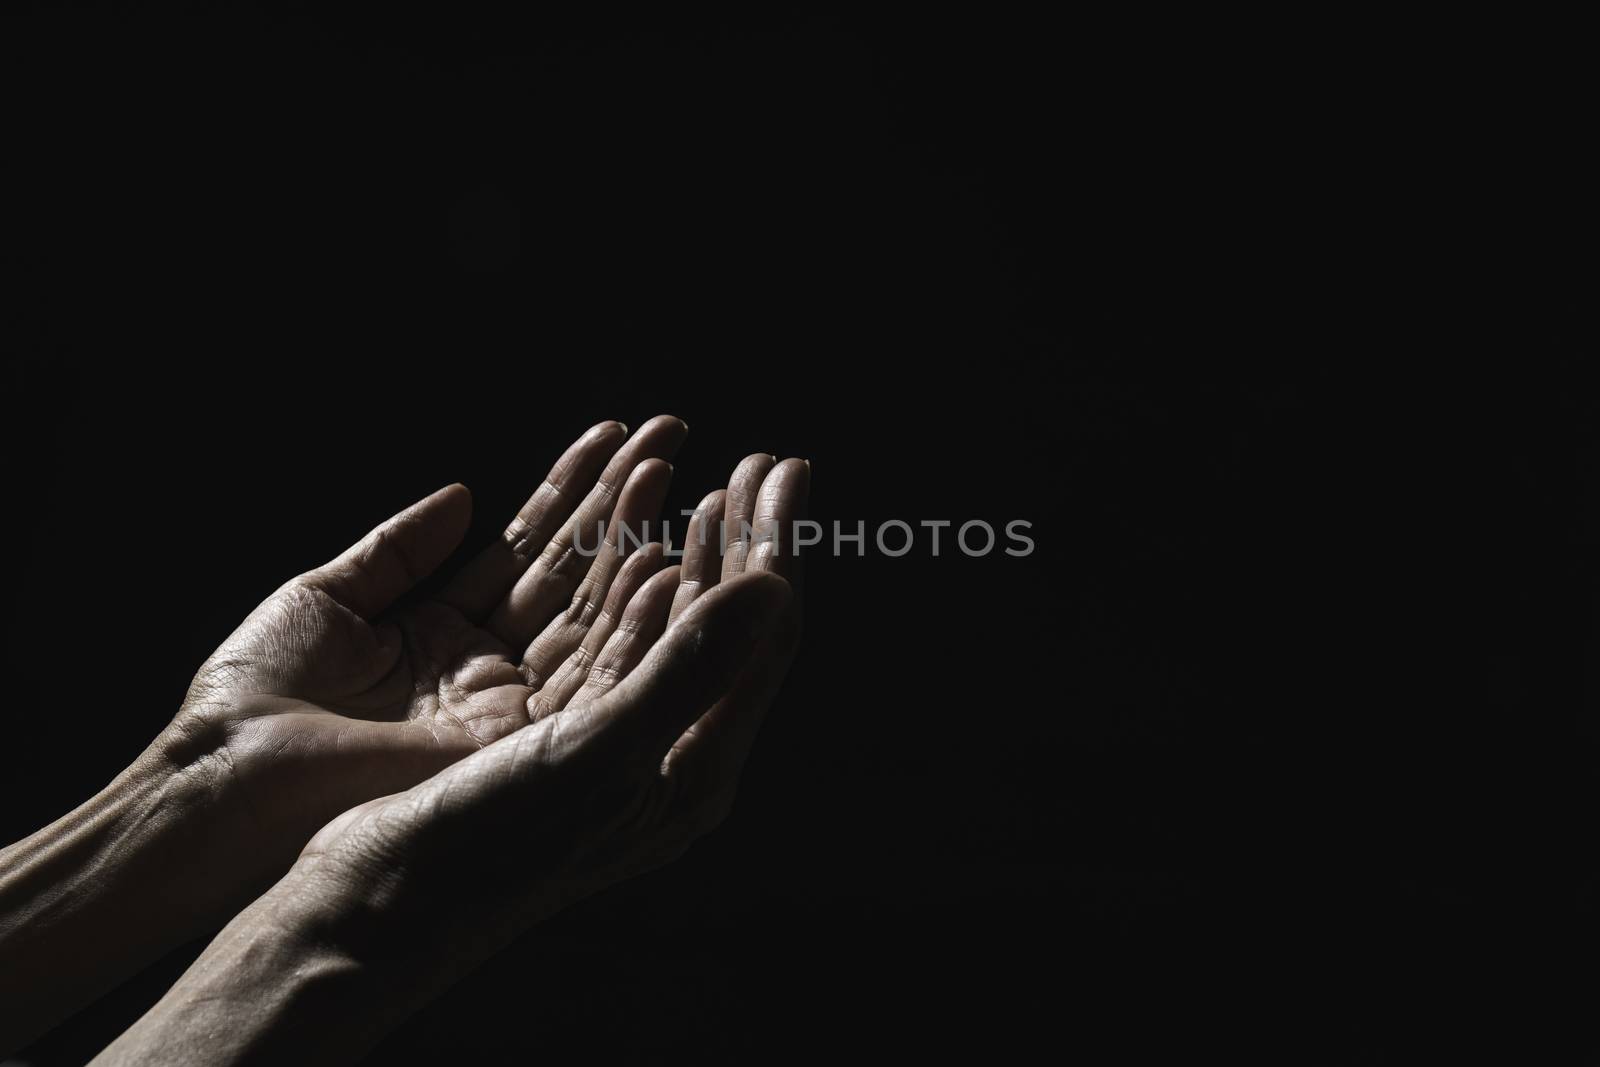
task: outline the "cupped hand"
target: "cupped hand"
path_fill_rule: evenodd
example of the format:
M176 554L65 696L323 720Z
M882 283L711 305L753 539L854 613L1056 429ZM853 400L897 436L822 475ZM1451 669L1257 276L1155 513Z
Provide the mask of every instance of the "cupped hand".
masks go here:
M658 516L672 472L667 462L687 433L682 421L661 415L630 437L619 422L596 425L570 447L497 541L451 576L431 599L396 607L397 601L450 557L469 527L472 498L459 484L442 489L384 523L333 561L289 581L258 607L202 666L163 741L172 760L204 780L219 805L243 819L213 857L213 874L234 862L239 874L261 877L281 871L317 828L351 805L400 790L529 723L552 699L546 688L557 677L570 684L574 661L611 634L626 606L665 562L660 546L637 548L644 525Z
M437 969L445 981L562 904L673 858L725 816L752 740L796 650L799 631L799 562L792 535L809 490L809 465L753 455L738 467L728 489L706 497L689 526L682 563L640 584L609 635L568 656L543 694L535 694L533 724L482 749L411 789L361 805L334 820L314 837L276 893L314 903L302 909L320 926L316 936L372 959L436 945L438 954L424 961L408 956L405 966ZM748 525L755 533L749 542L737 536Z
M223 649L198 692L239 694L196 729L235 722L245 759L264 738L289 741L260 750L266 762L328 745L337 753L376 726L421 731L440 746L488 743L414 787L353 807L315 834L284 877L233 918L165 996L97 1059L97 1063L354 1062L387 1029L532 923L572 900L676 855L724 814L750 742L786 671L799 634L793 528L808 491L809 466L758 455L741 464L727 492L710 495L692 524L682 566L663 569L660 546L638 550L609 580L590 567L595 593L539 627L553 595L540 591L536 564L517 579L519 552L490 553L448 586L438 605L384 620L382 604L447 549L413 528L454 507L452 491L431 499L329 566L305 577L295 599L338 605L312 612L316 640L337 648L351 667L331 674L298 656L303 641L270 614ZM518 547L523 531L556 529L542 514L525 511L507 542ZM548 537L545 555L559 574L567 553ZM737 532L722 553L716 536L724 528ZM384 688L396 671L411 687ZM746 524L755 528L751 544L737 539Z

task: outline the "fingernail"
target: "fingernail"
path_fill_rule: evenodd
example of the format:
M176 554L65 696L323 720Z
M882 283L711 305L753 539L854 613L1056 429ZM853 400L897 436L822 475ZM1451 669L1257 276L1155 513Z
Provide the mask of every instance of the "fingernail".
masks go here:
M617 425L621 426L623 433L626 435L631 431L627 424L622 422L619 420Z
M811 472L812 465L810 459L805 459L807 460L803 460L809 476Z

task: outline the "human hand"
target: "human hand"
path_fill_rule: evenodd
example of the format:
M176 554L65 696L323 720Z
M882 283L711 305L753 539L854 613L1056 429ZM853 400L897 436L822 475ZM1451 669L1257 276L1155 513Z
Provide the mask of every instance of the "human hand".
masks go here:
M528 815L495 791L511 781L544 791L572 776L577 788L590 789L619 774L617 789L638 789L641 808L621 825L580 826L579 807L556 802L548 806L562 833L615 855L615 863L579 862L583 874L562 874L565 891L579 895L669 859L727 815L741 768L769 702L785 674L798 642L800 561L791 538L809 490L809 466L758 454L739 464L727 489L704 498L689 525L682 565L658 573L640 586L609 638L571 657L546 690L533 698L535 731L405 794L382 798L344 814L318 832L298 861L308 871L330 856L329 866L345 876L365 863L359 853L373 849L425 880L436 874L451 879L483 863L462 858L421 864L413 854L447 822L437 805L447 796L472 819L493 821L512 811L519 852L528 847ZM671 735L665 750L646 754L654 773L640 776L624 757L589 768L586 761L605 730L622 730L635 719L660 718ZM679 704L696 712L681 723L667 707ZM727 643L727 664L713 657L711 644ZM551 848L530 847L547 863L556 853ZM469 838L452 831L442 838L454 842ZM749 541L737 535L747 525L754 532ZM355 841L358 855L342 854ZM627 687L607 697L625 679Z
M255 610L199 671L177 716L144 753L99 794L50 826L0 851L0 1003L0 1054L7 1052L175 945L213 928L286 870L316 829L354 804L407 787L529 722L536 707L557 706L548 684L558 675L571 693L588 679L579 651L605 641L625 605L665 562L659 545L637 550L619 535L655 516L667 490L670 457L687 431L679 419L652 419L630 441L619 423L596 425L568 450L500 539L450 578L436 597L400 607L396 601L448 557L468 528L471 498L459 485L443 489L384 524L334 561L288 582ZM605 545L596 553L597 524L605 524Z
M543 709L531 726L496 741L411 789L355 807L319 831L284 878L225 929L172 991L103 1055L107 1062L227 1062L254 1056L339 1061L357 1055L389 1027L528 926L573 900L676 856L724 816L750 743L786 671L798 640L798 562L790 539L809 487L809 465L760 456L741 464L727 492L709 496L691 525L683 563L639 585L620 624L589 658L592 668L566 699ZM757 542L717 552L719 526L738 531L744 521L755 527ZM321 1034L314 1047L296 1035Z
M289 581L261 604L201 667L161 746L181 773L201 776L218 809L249 818L212 858L211 876L240 883L280 873L319 826L356 803L409 787L446 765L529 723L545 684L591 635L602 640L617 623L620 608L665 561L657 545L635 552L642 526L659 514L672 472L664 458L675 453L687 430L680 420L661 415L628 440L621 423L601 423L572 445L498 540L453 575L436 596L394 609L395 602L448 558L466 532L471 516L471 496L459 484L441 490L384 523L335 560Z

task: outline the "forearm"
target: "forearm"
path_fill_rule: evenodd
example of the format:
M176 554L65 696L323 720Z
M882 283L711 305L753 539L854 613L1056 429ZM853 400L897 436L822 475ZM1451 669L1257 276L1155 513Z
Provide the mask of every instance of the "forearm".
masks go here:
M257 1062L350 1063L372 1045L404 1012L398 1001L388 996L377 969L359 963L347 953L319 939L303 918L303 909L283 898L285 881L230 921L161 1001L95 1059L96 1064L214 1065Z
M281 880L233 919L159 1002L95 1061L110 1064L216 1064L293 1062L301 1066L355 1062L404 1019L436 997L533 924L590 891L590 884L566 878L550 878L531 894L516 877L477 877L461 883L462 860L447 853L413 856L400 865L379 846L355 864L308 851Z
M385 890L371 883L353 887L308 874L298 866L230 922L164 997L94 1060L96 1064L224 1065L250 1063L345 1064L357 1061L389 1031L490 953L498 943L446 934L434 923L390 914Z
M220 921L219 908L224 890L206 870L218 832L215 798L204 775L171 762L158 743L91 800L39 832L0 851L0 1005L0 1054L18 1047L174 947Z

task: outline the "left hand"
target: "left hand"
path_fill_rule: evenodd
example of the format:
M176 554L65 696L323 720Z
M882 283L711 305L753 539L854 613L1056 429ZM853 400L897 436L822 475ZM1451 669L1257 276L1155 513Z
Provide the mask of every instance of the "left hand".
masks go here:
M657 517L670 481L669 457L687 432L681 420L661 415L628 440L621 423L601 423L572 445L498 541L454 575L435 598L391 611L398 599L445 561L465 534L471 516L471 496L459 484L440 490L381 525L338 558L288 582L258 607L201 667L179 712L157 745L181 773L198 778L222 820L206 871L224 889L257 885L281 872L318 827L351 805L406 788L529 722L546 682L559 673L565 684L574 672L562 667L615 628L623 606L665 562L658 545L635 551L641 527Z

